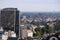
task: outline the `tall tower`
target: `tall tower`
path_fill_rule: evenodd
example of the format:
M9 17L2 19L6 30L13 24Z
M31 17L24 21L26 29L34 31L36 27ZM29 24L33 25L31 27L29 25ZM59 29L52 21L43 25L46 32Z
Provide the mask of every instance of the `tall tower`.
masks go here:
M1 10L1 25L4 29L4 30L8 31L9 30L14 30L12 31L16 32L17 35L19 31L18 27L19 29L19 10L16 8L5 8Z

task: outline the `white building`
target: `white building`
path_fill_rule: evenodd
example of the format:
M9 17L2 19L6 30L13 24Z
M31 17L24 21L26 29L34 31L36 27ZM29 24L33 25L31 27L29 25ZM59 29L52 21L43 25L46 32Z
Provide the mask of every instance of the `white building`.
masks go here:
M33 37L33 32L31 30L27 30L27 36L29 37Z
M2 40L7 40L8 39L8 35L4 35L6 34L2 35Z
M16 37L16 32L15 34L13 30L11 33L11 37Z
M33 32L35 32L35 28L37 28L37 26L35 25L31 25L33 30Z
M10 37L16 37L16 33L13 32L15 31L12 31L6 32L6 30L2 36L2 40L7 40L9 36Z
M0 31L4 32L3 31L3 27L0 27Z
M40 28L46 27L44 25L40 25Z

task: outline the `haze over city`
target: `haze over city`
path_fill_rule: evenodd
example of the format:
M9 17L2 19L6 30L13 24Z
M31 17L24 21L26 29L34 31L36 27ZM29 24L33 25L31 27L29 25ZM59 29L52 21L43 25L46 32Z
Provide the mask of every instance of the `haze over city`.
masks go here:
M58 11L56 12L60 11L60 0L0 0L0 9L6 8L9 7L7 8L11 7L15 8L14 7L19 9L19 10L23 12L28 12L26 11L31 12L53 12Z

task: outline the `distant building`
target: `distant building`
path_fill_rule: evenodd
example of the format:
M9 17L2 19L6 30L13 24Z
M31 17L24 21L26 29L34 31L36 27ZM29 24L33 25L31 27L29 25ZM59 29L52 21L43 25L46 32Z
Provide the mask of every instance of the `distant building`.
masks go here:
M13 31L8 31L8 36L11 37L16 37L16 33Z
M27 30L27 37L33 37L33 32L31 30Z
M0 26L0 40L2 40L3 30L2 26L1 28Z
M22 24L20 26L21 31L20 29L20 31L21 35L20 33L22 39L28 38L27 37L27 26L26 26Z
M31 25L32 27L33 32L35 32L35 29L38 27L35 25Z
M16 32L18 34L19 22L19 10L16 8L5 8L3 9L2 9L0 13L1 13L0 16L1 14L0 20L1 18L0 23L1 21L0 26L1 26L5 29L3 30L8 30L6 31L11 30L12 30Z
M3 32L3 27L0 27L0 31Z
M16 33L13 32L15 31L7 31L9 32L5 31L2 35L2 40L7 40L9 37L16 38Z
M41 28L42 28L46 27L43 25L38 26Z
M3 34L2 36L2 40L7 40L8 39L8 35Z

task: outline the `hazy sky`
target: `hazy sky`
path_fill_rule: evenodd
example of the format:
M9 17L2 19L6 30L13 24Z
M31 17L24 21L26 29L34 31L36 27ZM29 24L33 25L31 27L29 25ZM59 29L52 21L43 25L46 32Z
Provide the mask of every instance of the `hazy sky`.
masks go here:
M60 0L0 0L0 9L8 7L15 7L19 9L21 11L34 11L38 12L45 11L60 11Z

